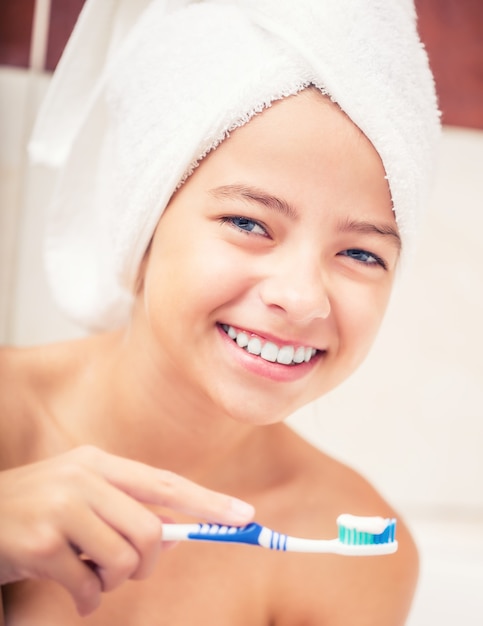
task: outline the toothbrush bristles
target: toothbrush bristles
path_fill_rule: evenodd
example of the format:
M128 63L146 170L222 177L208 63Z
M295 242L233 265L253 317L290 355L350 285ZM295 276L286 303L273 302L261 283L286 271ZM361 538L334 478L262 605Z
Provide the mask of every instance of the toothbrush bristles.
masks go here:
M343 524L339 524L338 529L338 533L339 541L347 545L369 545L390 543L395 541L396 519L386 519L385 522L385 527L382 531L377 533L369 532L366 530L361 530L356 527L347 527Z

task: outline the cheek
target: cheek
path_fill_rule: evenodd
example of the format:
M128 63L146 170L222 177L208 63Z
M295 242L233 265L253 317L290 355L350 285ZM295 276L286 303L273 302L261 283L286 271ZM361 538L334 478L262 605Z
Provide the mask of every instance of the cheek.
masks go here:
M346 353L351 363L351 368L355 369L364 359L369 351L381 326L388 303L390 292L390 285L373 289L362 288L344 299L339 300L337 317L339 321L340 337L340 350Z
M247 264L242 262L235 249L218 239L195 238L190 241L185 241L181 247L170 244L153 249L145 280L145 305L149 310L151 315L161 307L166 315L168 311L186 321L188 317L194 320L203 319L218 308L238 298L252 282L248 271Z

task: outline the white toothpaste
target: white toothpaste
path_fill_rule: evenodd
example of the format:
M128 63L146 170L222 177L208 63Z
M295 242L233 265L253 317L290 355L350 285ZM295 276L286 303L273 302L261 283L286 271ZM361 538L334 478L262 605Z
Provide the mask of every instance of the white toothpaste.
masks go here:
M376 535L381 534L386 528L388 524L388 520L379 516L371 517L364 517L347 514L341 514L337 519L337 524L343 526L348 529L353 529L360 532L370 533Z

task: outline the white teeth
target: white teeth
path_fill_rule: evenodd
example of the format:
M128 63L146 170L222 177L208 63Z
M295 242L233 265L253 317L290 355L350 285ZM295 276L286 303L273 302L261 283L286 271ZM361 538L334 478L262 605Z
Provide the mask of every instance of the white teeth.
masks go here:
M282 364L289 365L293 361L294 353L294 348L291 346L284 346L279 350L277 358L277 362Z
M252 337L249 341L247 347L247 351L255 355L260 355L262 348L262 344L260 339L256 337Z
M249 338L247 334L242 332L238 333L238 334L236 338L236 342L241 348L245 348L248 344L249 342Z
M298 364L303 362L305 358L305 348L301 346L296 349L294 354L293 361Z
M274 363L276 362L285 365L298 364L310 361L312 357L316 355L317 351L315 348L302 346L295 347L290 345L285 345L280 348L274 343L269 341L263 343L260 337L250 336L245 332L238 331L233 327L223 323L222 327L229 337L235 341L239 347L254 355L259 356L265 360Z
M261 353L261 357L266 360L270 362L276 362L279 350L275 343L270 342L264 343Z

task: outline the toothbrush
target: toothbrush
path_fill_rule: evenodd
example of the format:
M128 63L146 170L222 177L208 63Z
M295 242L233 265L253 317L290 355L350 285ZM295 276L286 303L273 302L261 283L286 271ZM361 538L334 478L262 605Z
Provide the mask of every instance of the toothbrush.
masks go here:
M310 539L294 537L279 533L254 522L242 527L232 526L223 526L215 524L164 524L163 529L163 541L183 541L188 540L247 544L256 545L273 550L297 552L326 553L350 556L366 556L390 554L396 552L398 544L395 538L396 519L377 517L361 517L345 514L337 517L338 538L329 540L321 539Z

